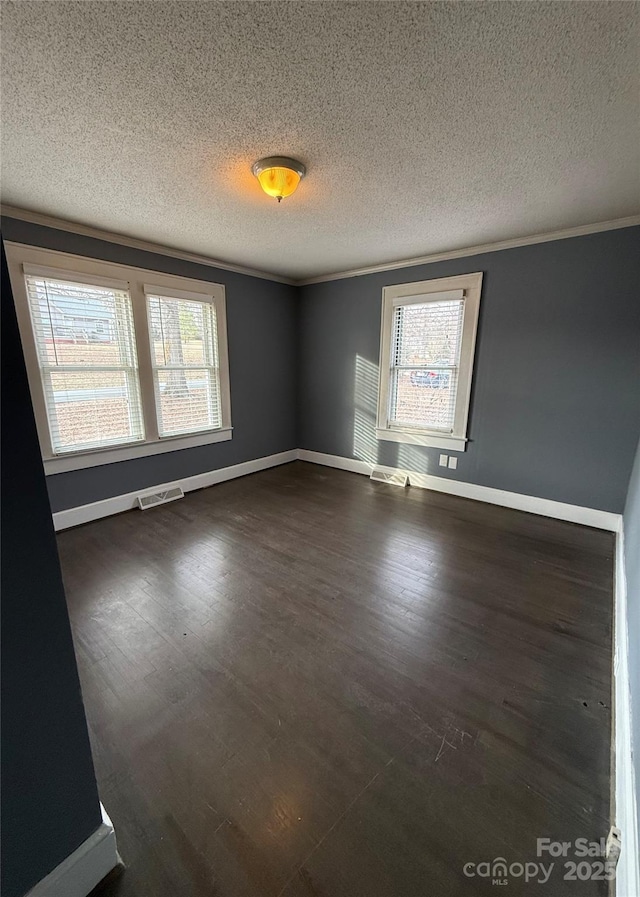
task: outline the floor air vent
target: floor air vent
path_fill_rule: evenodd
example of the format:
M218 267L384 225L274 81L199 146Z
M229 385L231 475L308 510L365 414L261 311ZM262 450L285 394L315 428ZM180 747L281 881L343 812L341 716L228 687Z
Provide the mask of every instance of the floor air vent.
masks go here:
M138 496L139 509L144 510L162 504L170 502L184 497L183 488L177 486L155 493Z
M371 471L370 479L376 481L399 486L404 487L408 486L408 475L401 472L394 472L390 473L381 468L376 467Z

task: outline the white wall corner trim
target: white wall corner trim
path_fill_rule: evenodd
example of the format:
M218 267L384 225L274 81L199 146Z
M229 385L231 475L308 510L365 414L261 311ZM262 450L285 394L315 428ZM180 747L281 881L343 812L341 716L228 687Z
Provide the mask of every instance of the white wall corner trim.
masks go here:
M328 274L297 281L297 286L302 286L405 268L493 252L517 248L537 244L640 225L640 214L623 218L579 226L550 232L515 238L422 256Z
M170 482L142 488L138 491L120 495L54 513L53 518L56 532L88 522L136 508L138 496L152 494L159 491L164 491L175 486L180 486L185 493L192 491L293 461L297 459L297 449L287 451L226 467L183 478Z
M2 216L96 239L160 255L263 279L293 285L294 281L286 277L223 261L208 256L158 244L148 241L109 231L45 214L5 204L1 204L0 211Z
M614 718L615 722L614 741L615 768L614 813L615 824L621 830L621 853L617 868L616 881L616 897L633 897L640 894L640 845L637 824L636 788L633 759L631 704L628 657L627 588L625 568L624 528L621 521L616 539L614 633Z
M101 803L102 822L98 829L71 854L29 892L25 897L86 897L105 876L121 862L117 851L116 838L113 825Z
M408 474L410 485L536 514L614 532L618 531L621 515L617 514L493 488L398 468L386 467L352 458L347 458L305 450L298 450L298 456L300 460L363 474L369 476L374 466L388 474Z
M272 281L299 286L388 271L508 249L639 225L640 221L639 215L578 226L570 228L457 249L348 270L297 280L273 273L257 270L173 247L169 247L133 237L6 204L1 204L0 214L4 216L137 249Z

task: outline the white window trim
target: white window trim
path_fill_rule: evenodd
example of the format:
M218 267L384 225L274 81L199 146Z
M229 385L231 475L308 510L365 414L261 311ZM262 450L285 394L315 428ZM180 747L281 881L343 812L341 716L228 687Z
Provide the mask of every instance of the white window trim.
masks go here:
M17 243L6 242L6 253L45 472L48 475L230 440L232 435L225 285L171 275ZM24 272L25 268L32 271L34 267L75 279L86 276L89 283L126 283L132 301L143 415L146 435L144 442L55 455L52 448L36 343L31 322ZM213 303L216 308L222 423L220 428L175 436L160 437L158 433L145 288L145 284L176 298L186 296Z
M375 437L382 440L441 448L462 452L466 449L468 420L478 319L483 275L479 272L457 276L384 287L383 292L380 349L378 407ZM394 311L397 306L443 299L442 293L458 292L457 298L464 298L464 312L454 426L451 434L426 429L391 426L389 420L390 382Z

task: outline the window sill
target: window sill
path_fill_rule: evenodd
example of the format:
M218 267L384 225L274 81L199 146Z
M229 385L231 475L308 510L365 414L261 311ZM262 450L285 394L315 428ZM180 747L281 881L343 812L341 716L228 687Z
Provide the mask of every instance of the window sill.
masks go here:
M380 440L392 441L394 442L446 449L452 451L465 452L467 440L461 437L456 437L444 434L431 434L408 430L399 430L384 428L376 428L376 438Z
M50 475L92 467L174 451L231 440L233 429L229 427L195 434L167 437L142 443L61 456L43 459L45 474Z

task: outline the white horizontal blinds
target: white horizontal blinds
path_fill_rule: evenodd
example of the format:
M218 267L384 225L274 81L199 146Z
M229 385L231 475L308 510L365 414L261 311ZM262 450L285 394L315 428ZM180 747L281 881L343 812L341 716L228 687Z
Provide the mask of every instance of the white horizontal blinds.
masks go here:
M394 309L392 345L389 425L432 430L453 433L456 402L464 310L464 299L456 299L400 305Z
M38 355L53 451L58 454L142 441L145 437L141 405L131 297L125 288L98 285L27 272L25 278L31 317Z
M217 339L216 311L212 302L162 296L147 293L147 301L159 429L160 436L168 436L220 428L222 424Z

